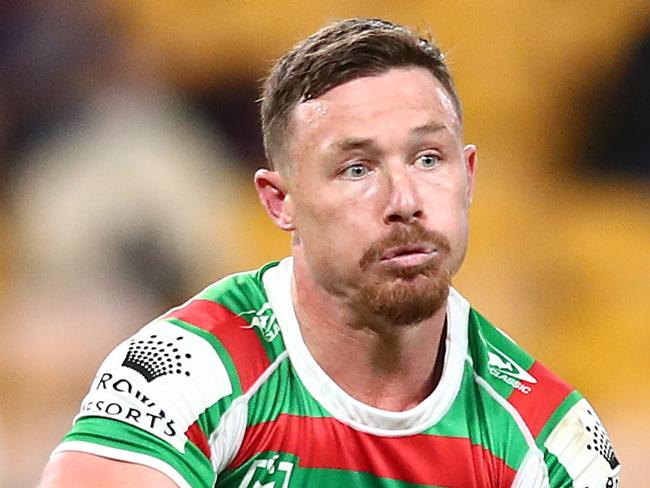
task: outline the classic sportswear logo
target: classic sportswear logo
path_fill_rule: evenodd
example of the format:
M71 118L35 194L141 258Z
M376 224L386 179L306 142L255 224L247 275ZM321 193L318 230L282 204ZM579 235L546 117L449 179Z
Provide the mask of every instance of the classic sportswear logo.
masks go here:
M493 376L503 381L524 394L530 393L531 387L526 384L536 384L537 380L514 360L504 353L488 343L488 369Z

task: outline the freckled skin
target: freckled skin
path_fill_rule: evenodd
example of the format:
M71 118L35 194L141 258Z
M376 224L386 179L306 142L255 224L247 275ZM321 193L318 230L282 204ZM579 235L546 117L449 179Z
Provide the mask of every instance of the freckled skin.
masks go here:
M361 255L370 243L385 236L394 222L387 222L387 216L393 213L421 212L418 219L426 228L440 232L449 239L452 250L444 265L453 274L458 270L465 254L467 239L467 218L473 173L473 147L463 149L460 124L449 96L433 75L421 68L406 69L394 69L378 76L357 79L333 89L317 99L300 104L295 108L291 125L290 154L292 173L288 182L292 216L296 231L296 239L306 266L317 282L330 293L343 297L349 295L360 282L358 262ZM370 155L363 152L332 155L330 148L333 143L349 137L374 140L380 153ZM373 173L365 178L353 181L340 178L336 173L346 160L367 159L373 158ZM418 151L432 148L442 153L442 160L436 169L425 171L413 165L413 161ZM432 122L445 128L417 139L410 137L412 129Z

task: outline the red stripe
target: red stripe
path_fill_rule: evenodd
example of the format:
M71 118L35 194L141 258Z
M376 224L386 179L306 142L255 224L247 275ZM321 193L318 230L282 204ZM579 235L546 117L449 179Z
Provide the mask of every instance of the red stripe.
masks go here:
M208 300L196 299L181 308L170 311L164 318L176 318L191 324L204 330L217 337L230 356L237 371L242 389L245 393L270 364L265 350L255 330L250 327L247 321L222 305Z
M564 382L539 362L535 362L528 371L537 380L537 384L531 385L531 390L529 394L525 394L515 388L507 400L517 409L534 437L538 435L550 417L563 401L573 390L569 385Z
M299 458L299 466L307 468L327 468L371 473L378 477L389 478L412 483L439 486L456 486L466 488L484 488L490 486L510 486L516 472L482 446L472 444L468 438L445 437L419 434L405 437L381 437L357 431L333 418L314 418L282 414L276 420L249 427L243 439L242 447L228 469L235 469L259 452L271 451L292 453Z
M205 434L199 426L195 421L187 430L185 434L189 440L199 448L208 459L212 458L211 457L211 450L207 438Z

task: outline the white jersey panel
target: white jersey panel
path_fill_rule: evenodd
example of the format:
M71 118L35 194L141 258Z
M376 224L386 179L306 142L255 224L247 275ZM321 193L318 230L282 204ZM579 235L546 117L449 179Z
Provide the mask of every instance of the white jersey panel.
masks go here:
M140 428L166 441L179 451L184 452L187 439L185 432L197 419L200 414L222 398L232 393L232 386L225 367L213 347L203 338L171 323L164 321L156 321L146 326L128 340L119 345L103 362L89 392L82 402L80 413L75 420L90 416L116 419Z
M593 409L585 399L580 399L569 411L551 433L545 443L545 447L554 454L574 481L574 486L583 487L590 487L615 488L619 486L620 464L615 455L609 439L609 435Z

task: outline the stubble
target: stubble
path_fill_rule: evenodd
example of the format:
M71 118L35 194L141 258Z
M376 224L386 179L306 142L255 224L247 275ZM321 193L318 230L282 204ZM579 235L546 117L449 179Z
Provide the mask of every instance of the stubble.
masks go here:
M352 306L364 320L380 321L390 326L404 326L416 324L433 316L445 303L448 296L451 279L451 272L443 266L450 251L449 240L441 233L425 229L420 223L409 225L397 225L387 237L370 245L363 254L359 262L361 273L359 290L352 299ZM426 262L413 266L386 266L381 264L382 257L389 248L410 245L430 245L436 250Z

